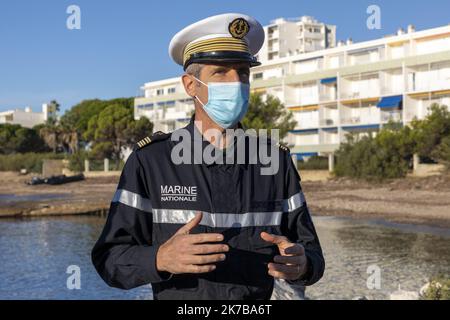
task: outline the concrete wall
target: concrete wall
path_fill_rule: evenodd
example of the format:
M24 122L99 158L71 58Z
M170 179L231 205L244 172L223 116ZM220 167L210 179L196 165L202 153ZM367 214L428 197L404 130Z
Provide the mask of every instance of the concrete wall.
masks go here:
M44 177L48 177L57 175L61 175L63 174L63 170L65 169L67 165L67 161L61 160L48 160L48 159L43 161L42 174Z
M440 164L416 164L416 166L414 170L412 175L416 177L424 177L436 175L440 175L445 170L445 166Z

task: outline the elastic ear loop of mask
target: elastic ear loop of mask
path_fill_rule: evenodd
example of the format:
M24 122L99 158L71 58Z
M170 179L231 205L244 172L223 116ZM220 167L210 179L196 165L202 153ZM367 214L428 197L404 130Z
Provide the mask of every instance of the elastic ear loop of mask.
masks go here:
M208 85L204 83L204 82L197 78L198 77L193 76L193 78L197 80L199 82L207 87L208 87ZM199 99L197 95L195 95L194 98L196 98L203 107L206 105Z

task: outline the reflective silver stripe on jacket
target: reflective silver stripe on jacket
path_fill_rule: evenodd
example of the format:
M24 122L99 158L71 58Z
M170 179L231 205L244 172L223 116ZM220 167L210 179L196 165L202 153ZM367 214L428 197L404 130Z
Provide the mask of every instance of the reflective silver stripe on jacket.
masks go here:
M290 197L289 199L285 199L283 203L283 211L287 212L291 212L302 207L305 202L305 198L303 192L300 191L300 192Z
M220 213L216 213L202 212L203 216L200 225L211 227L224 228L238 228L245 227L268 226L277 226L281 224L281 219L283 212L251 212L242 214ZM153 209L153 223L164 223L185 224L194 218L197 211L193 210L183 210L161 209Z
M146 198L143 197L136 193L134 193L130 191L122 189L118 189L114 195L112 202L119 202L128 206L141 210L141 211L150 212L152 211L152 207L150 199Z
M301 192L283 201L283 211L269 212L251 212L239 214L231 213L215 213L203 212L202 220L200 224L206 226L212 227L233 228L263 226L276 226L280 225L283 212L291 212L302 207L305 201L303 193ZM197 210L167 209L153 209L150 200L130 191L122 189L118 189L113 198L112 202L119 202L128 206L147 212L152 212L153 219L153 223L185 224L195 217Z

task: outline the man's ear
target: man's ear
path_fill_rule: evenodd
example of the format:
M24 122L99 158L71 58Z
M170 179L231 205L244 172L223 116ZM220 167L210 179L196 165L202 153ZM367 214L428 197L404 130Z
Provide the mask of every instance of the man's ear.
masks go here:
M193 98L196 96L196 91L195 86L196 88L196 83L192 76L189 75L185 73L182 77L182 80L186 93Z

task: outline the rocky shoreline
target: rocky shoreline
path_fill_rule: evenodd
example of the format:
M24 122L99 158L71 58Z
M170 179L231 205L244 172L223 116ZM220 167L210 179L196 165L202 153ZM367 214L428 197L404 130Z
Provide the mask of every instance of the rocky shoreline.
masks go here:
M425 178L410 178L396 180L383 184L360 182L347 179L334 179L318 181L302 181L302 186L310 211L314 215L339 216L369 219L380 219L393 222L435 226L445 228L450 228L450 175L446 174ZM83 181L56 186L45 185L33 186L26 185L25 181L31 180L31 175L21 176L13 172L0 172L0 205L0 218L28 217L70 215L105 215L108 209L119 178L118 174L106 176L90 177Z

